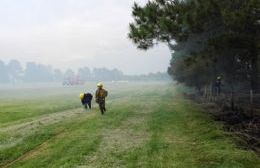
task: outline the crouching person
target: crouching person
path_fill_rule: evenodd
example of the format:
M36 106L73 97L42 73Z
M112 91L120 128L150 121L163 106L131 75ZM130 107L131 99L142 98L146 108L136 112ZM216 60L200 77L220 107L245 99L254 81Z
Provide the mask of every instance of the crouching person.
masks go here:
M105 101L106 96L107 98L108 92L103 88L103 84L102 83L98 83L97 86L97 88L95 96L96 101L99 105L99 109L100 109L102 115L106 112Z
M91 93L82 93L81 92L80 97L82 104L85 108L85 109L89 109L87 108L91 109L91 102L93 97Z

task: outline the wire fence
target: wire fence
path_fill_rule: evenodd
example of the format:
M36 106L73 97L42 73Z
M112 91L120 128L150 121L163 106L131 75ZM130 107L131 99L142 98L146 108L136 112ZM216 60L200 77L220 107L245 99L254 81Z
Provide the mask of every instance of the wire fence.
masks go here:
M241 143L244 147L249 148L260 154L260 93L253 93L249 87L242 87L232 88L225 86L218 88L210 86L206 86L198 92L194 92L200 95L194 94L188 94L187 96L192 99L201 104L205 107L206 111L213 116L215 120L224 122L226 130L232 132L238 136L242 139Z
M233 106L239 108L255 109L259 109L260 111L260 93L253 93L253 91L251 89L247 88L239 88L231 89L227 87L216 88L207 86L205 86L204 90L200 93L203 97L205 101L209 101L228 106Z

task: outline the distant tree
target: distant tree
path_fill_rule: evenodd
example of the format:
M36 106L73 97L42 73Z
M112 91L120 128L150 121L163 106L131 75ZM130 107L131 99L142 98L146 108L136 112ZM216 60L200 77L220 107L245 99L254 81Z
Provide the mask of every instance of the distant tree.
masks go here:
M41 78L41 82L52 82L54 80L52 67L49 65L45 66L47 65L38 64L38 67L39 75Z
M24 76L24 80L27 82L51 82L53 81L52 68L50 66L46 66L41 64L37 64L33 62L28 62L26 65L25 73Z
M57 69L54 69L53 73L54 79L54 81L59 82L61 82L63 80L64 76L61 70Z
M75 77L76 76L75 72L71 69L67 69L64 75L65 78Z
M9 79L7 69L4 62L0 60L0 83L8 83L9 81Z
M123 72L117 69L112 69L111 72L111 76L112 80L122 80L124 75Z
M23 72L22 66L21 65L19 61L15 60L11 60L8 64L7 66L7 70L9 75L9 78L12 83L16 83L19 80L21 80L21 76Z
M84 68L79 68L78 71L78 75L82 80L87 81L91 80L92 77L90 69L87 67L82 67Z
M123 76L123 72L122 72L117 69L112 69L112 70L105 68L94 68L92 74L93 72L93 78L98 81L105 81L118 80L122 80L124 75Z
M40 80L40 76L39 76L37 64L33 62L28 62L26 65L24 76L24 80L27 82L33 82L38 81Z

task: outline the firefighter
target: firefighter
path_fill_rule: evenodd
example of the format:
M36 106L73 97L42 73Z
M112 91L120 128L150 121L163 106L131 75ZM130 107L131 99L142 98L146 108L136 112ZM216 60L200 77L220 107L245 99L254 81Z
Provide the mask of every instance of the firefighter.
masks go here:
M215 87L217 95L219 95L221 92L222 81L222 77L220 76L218 76L215 82Z
M107 98L108 93L103 87L103 85L100 81L97 85L97 89L95 95L96 102L99 104L99 107L102 115L106 112L105 101L106 96Z
M85 108L85 109L89 109L87 108L91 109L91 102L93 97L91 93L82 93L81 92L80 97L82 104Z

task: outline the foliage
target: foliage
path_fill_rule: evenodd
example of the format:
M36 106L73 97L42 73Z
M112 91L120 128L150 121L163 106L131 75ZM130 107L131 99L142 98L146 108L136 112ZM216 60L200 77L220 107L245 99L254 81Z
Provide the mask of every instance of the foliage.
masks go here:
M142 7L135 3L132 14L135 21L130 24L129 38L141 49L149 49L159 42L165 42L174 53L168 73L177 80L190 86L194 86L199 88L215 81L217 76L221 75L231 86L238 82L246 83L250 80L250 88L256 92L260 90L259 46L260 40L259 36L260 24L260 3L256 0L236 0L232 1L220 0L152 0ZM197 81L190 82L196 76Z
M0 60L0 83L13 84L24 83L33 82L31 83L38 82L60 82L74 79L78 79L84 82L97 81L162 81L169 80L169 76L165 73L161 72L154 73L150 73L145 75L126 75L121 71L115 68L114 69L102 68L97 68L91 69L87 67L82 67L75 71L69 68L64 72L59 69L54 69L50 66L41 64L38 64L34 62L28 62L24 70L18 60L11 60L7 65Z

